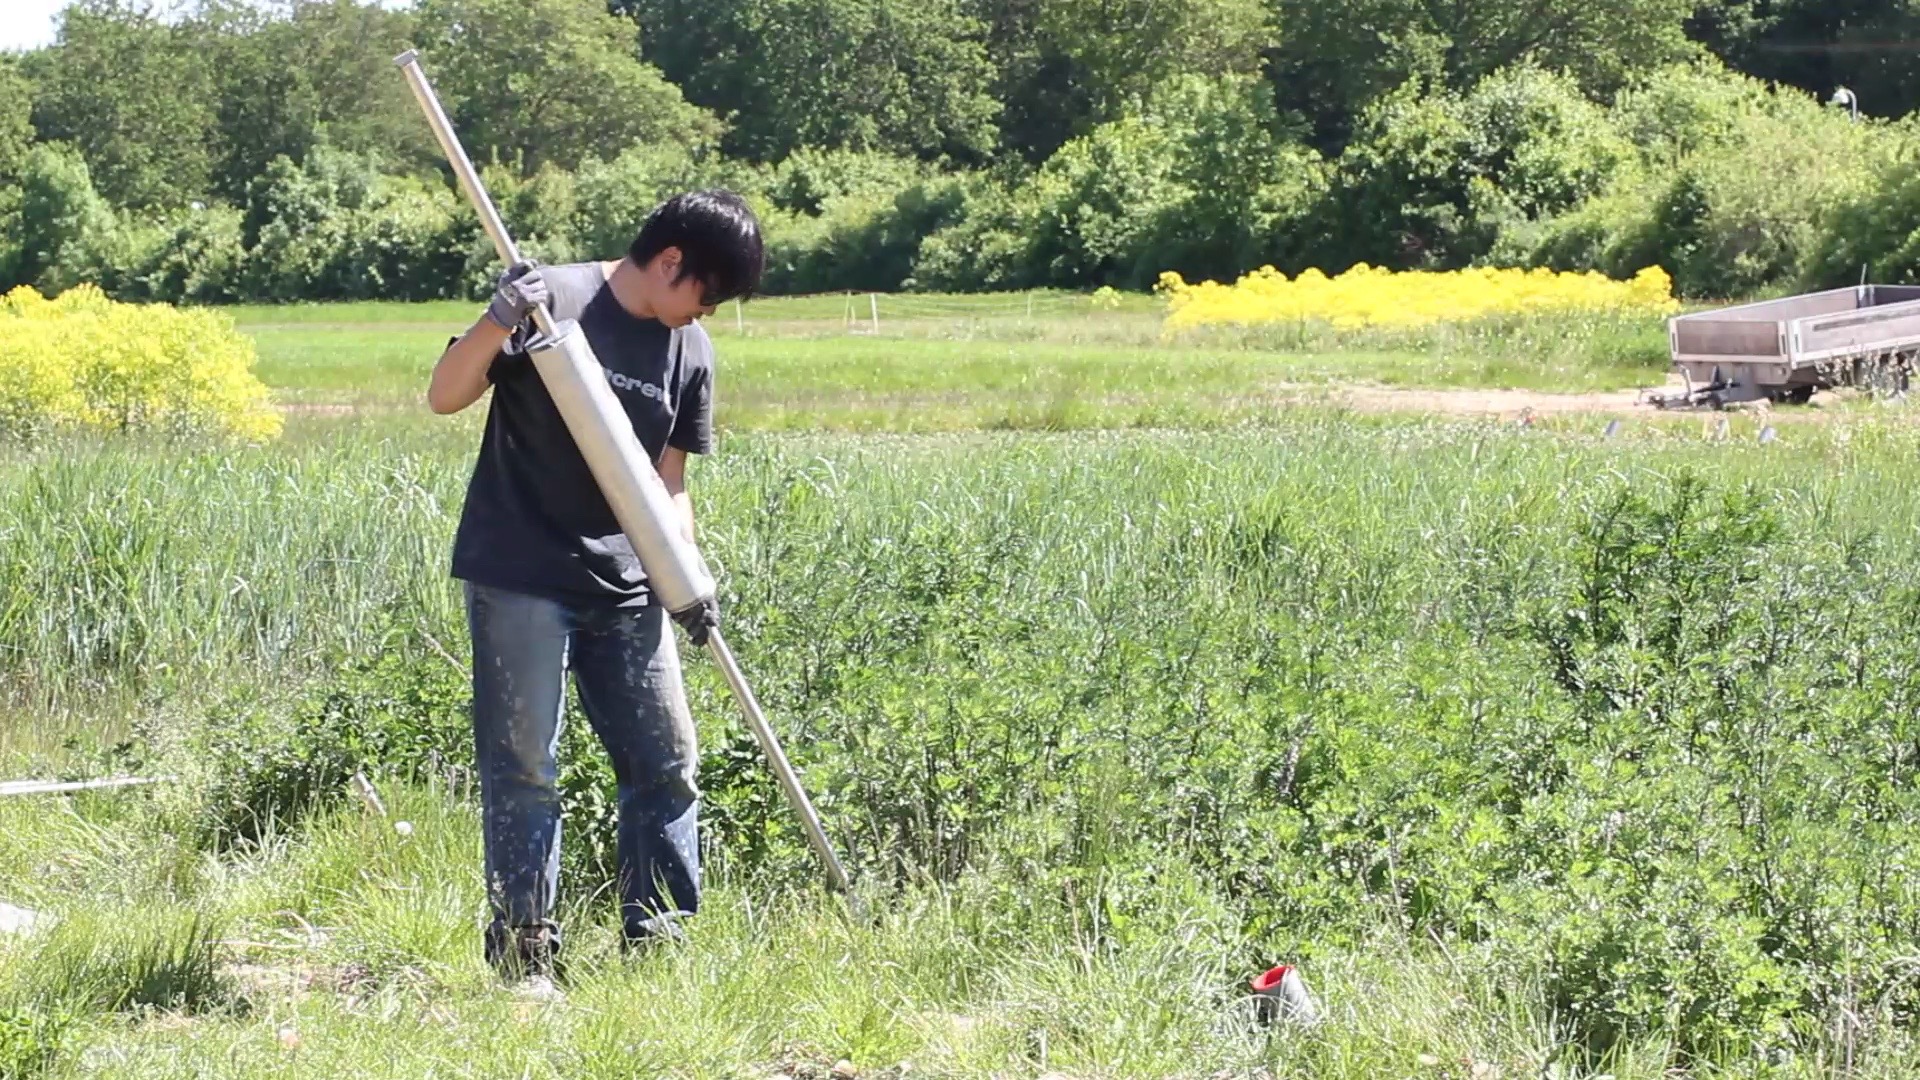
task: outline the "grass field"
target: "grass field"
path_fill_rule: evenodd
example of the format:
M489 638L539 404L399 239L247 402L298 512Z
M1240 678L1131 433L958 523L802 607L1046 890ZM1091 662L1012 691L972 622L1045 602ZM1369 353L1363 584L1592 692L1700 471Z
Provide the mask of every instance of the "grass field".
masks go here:
M854 338L826 299L756 336L718 338L735 386L720 448L690 478L734 645L878 917L851 922L836 908L711 666L692 660L711 890L690 942L628 961L617 954L607 883L607 772L576 714L565 737L570 1001L550 1008L513 1001L486 973L460 604L444 566L479 423L405 408L294 413L276 443L248 448L134 436L0 447L0 778L152 772L175 782L127 792L0 799L0 898L55 915L51 930L0 941L0 1077L819 1077L843 1060L867 1077L1888 1078L1914 1074L1920 838L1920 561L1919 433L1894 410L1852 410L1757 441L1761 418L1733 417L1725 440L1692 417L1622 430L1269 408L1257 424L1223 431L1209 394L1233 395L1236 364L1280 362L1244 341L1189 352L1148 340L1151 311L1025 325L1024 308L970 339L938 330L939 312ZM248 310L270 382L306 401L403 402L464 310L454 307ZM1328 1018L1315 1028L1257 1024L1243 990L1249 976L1277 961L1300 963ZM1021 364L1073 386L1060 424L984 403L1022 388ZM1127 392L1190 393L1143 432L1105 380L1128 349ZM356 767L377 781L404 836L346 794ZM410 334L427 343L419 361L399 349L363 366L355 341L377 350Z
M997 427L1027 429L1230 424L1269 413L1278 400L1332 384L1370 383L1407 387L1503 387L1570 392L1638 387L1661 380L1665 345L1660 322L1554 321L1453 333L1338 335L1304 328L1163 341L1156 302L1144 296L1127 297L1115 309L1098 308L1086 297L1036 293L1030 315L1027 296L877 298L881 322L875 331L868 297L771 298L720 311L706 323L720 350L722 424L761 430L944 431ZM449 302L417 305L356 304L234 308L235 319L257 342L262 377L289 401L310 404L410 404L418 402L434 358L476 316L476 306Z

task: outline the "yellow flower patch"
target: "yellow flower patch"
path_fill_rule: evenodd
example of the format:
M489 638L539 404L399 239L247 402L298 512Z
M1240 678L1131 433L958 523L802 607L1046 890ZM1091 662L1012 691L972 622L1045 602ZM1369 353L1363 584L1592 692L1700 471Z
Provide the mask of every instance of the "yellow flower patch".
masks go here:
M211 432L257 440L279 435L283 420L269 402L267 389L253 374L255 355L251 340L236 330L228 316L211 310L115 303L93 286L83 284L51 300L22 285L0 297L0 433L67 427L122 431L147 430Z
M1156 290L1169 301L1166 329L1173 331L1212 326L1296 322L1326 323L1337 329L1404 328L1512 315L1640 312L1663 315L1679 311L1670 276L1658 266L1642 270L1630 281L1616 281L1600 274L1488 268L1453 271L1392 271L1360 264L1334 278L1312 268L1292 279L1269 266L1247 274L1231 285L1212 282L1188 283L1173 272L1162 274Z

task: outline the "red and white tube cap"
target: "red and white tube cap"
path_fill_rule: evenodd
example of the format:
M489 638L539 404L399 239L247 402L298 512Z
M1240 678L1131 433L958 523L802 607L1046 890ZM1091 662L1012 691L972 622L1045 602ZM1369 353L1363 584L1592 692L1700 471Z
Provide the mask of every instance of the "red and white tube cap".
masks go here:
M1253 979L1251 985L1261 1018L1269 1021L1282 1018L1308 1024L1316 1023L1319 1019L1319 1010L1296 968L1290 965L1281 965L1272 968Z

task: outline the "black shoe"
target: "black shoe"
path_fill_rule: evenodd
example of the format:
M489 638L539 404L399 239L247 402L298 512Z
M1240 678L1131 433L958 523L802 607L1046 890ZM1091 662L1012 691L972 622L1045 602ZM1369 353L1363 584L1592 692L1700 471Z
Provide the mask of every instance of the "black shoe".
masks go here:
M559 973L560 936L557 925L547 924L542 926L520 927L489 926L485 941L485 953L489 963L508 983L530 988L535 994L558 994L558 987L553 984Z
M687 932L678 917L662 915L624 928L621 943L622 956L640 955L665 945L680 944L688 940Z

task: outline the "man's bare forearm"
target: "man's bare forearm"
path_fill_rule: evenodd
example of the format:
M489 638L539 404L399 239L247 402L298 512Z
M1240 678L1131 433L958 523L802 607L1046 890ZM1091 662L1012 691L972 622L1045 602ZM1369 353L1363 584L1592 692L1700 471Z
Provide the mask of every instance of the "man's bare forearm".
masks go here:
M687 455L685 451L670 447L665 449L655 464L657 472L679 513L683 536L691 543L694 539L694 518L691 500L686 491L686 469Z
M484 315L464 334L447 348L433 370L427 394L429 409L441 415L456 413L470 406L484 394L488 386L487 374L493 360L511 333Z
M673 493L672 498L674 503L680 512L683 535L690 542L695 542L695 528L693 507L689 494L683 489Z

